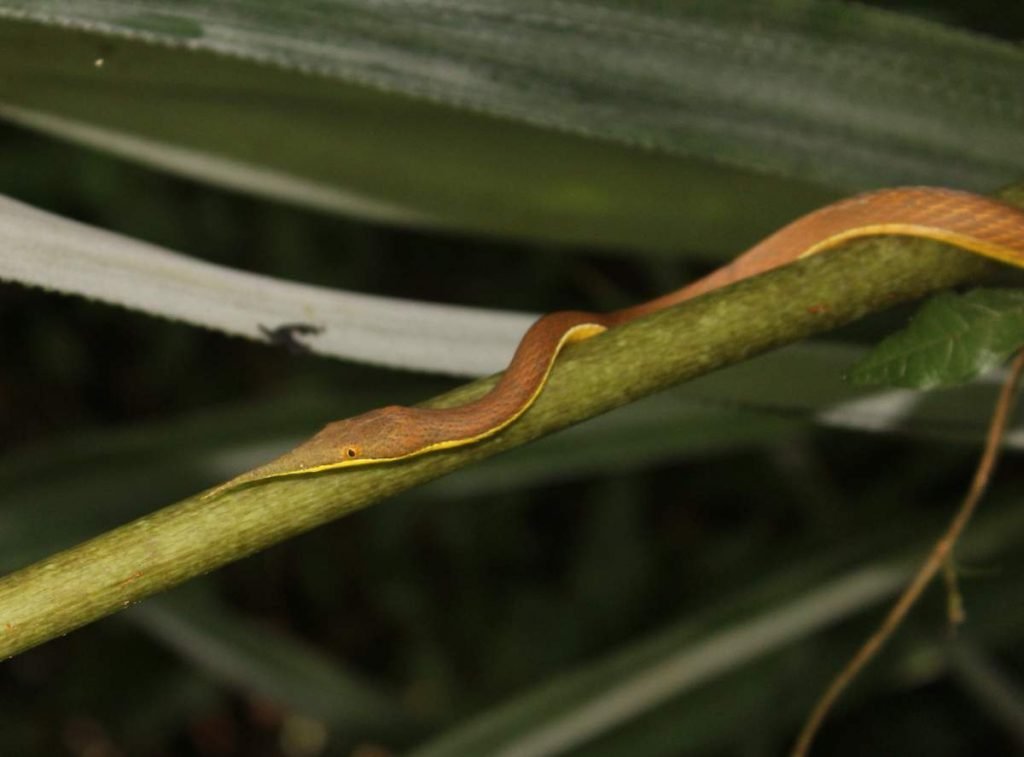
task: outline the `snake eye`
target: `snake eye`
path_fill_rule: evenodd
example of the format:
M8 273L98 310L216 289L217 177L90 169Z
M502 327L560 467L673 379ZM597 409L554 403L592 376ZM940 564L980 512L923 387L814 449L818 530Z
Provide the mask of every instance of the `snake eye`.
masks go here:
M360 449L356 446L347 446L343 448L343 457L350 460L355 459L360 456Z

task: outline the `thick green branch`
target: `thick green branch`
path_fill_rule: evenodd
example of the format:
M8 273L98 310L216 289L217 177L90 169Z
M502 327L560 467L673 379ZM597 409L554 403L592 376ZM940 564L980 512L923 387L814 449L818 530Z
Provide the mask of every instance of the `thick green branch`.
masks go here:
M0 579L0 660L123 608L146 597L396 493L672 385L932 291L982 278L996 266L975 256L932 243L902 239L877 239L856 243L643 319L566 349L534 407L506 431L481 444L416 458L405 463L363 467L314 476L277 479L234 491L208 501L189 498ZM485 392L494 381L490 379L472 383L427 403L436 406L458 404Z

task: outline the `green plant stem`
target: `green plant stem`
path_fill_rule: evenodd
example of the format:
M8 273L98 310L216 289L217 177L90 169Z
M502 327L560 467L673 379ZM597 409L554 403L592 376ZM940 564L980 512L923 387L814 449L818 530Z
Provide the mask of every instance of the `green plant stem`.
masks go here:
M127 524L0 579L0 659L4 659L225 564L392 495L662 389L896 304L943 288L980 279L999 267L979 257L934 243L904 239L880 238L858 242L639 320L566 349L534 407L506 431L480 444L415 458L405 462L264 482L205 501L193 497ZM460 404L489 390L493 377L466 385L425 404L440 406Z

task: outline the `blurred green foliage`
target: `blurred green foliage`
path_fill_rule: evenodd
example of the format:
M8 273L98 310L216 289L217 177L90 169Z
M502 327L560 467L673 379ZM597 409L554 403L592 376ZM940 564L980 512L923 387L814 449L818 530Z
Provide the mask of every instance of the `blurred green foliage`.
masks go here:
M110 618L0 666L0 754L25 755L374 755L406 750L570 671L586 671L607 656L691 617L721 628L753 607L766 612L819 580L909 546L919 550L947 518L966 483L977 451L970 446L823 430L805 418L776 417L780 435L742 436L701 456L541 484L495 484L484 495L459 495L458 478L350 517L225 569L199 583L221 613L208 626L185 594L171 609L222 640L236 633L279 647L283 658L310 649L358 683L353 703L372 689L393 709L394 721L339 725L298 707L284 665L266 682L243 662L233 676L200 663L197 636L172 638L155 612ZM18 509L8 499L0 513L0 538L32 552L69 544L211 481L134 479L132 456L103 453L109 436L125 432L210 449L244 438L281 407L293 412L295 396L357 396L369 406L436 393L441 381L300 356L81 301L0 284L0 454L35 461L32 478L5 478L7 492L24 492ZM171 177L8 125L0 128L0 192L55 212L225 264L365 292L538 311L575 307L607 309L648 298L700 273L699 264L593 250L403 230L277 205ZM942 594L937 589L824 731L820 754L1004 754L1023 747L1003 711L972 684L979 667L947 653ZM819 690L877 619L875 610L729 672L573 751L579 755L772 754L782 752ZM1004 545L964 556L963 583L969 620L959 642L1000 670L1012 692L999 701L1020 717L1024 628L1024 562L1019 549ZM1024 15L1003 3L953 3L903 3L927 16L1015 39L1024 37ZM28 484L84 472L112 508L60 523ZM979 520L1010 517L1019 506L1024 480L1010 458ZM848 331L847 338L874 338L901 317ZM295 410L294 434L315 420ZM752 413L737 407L735 424L751 423Z

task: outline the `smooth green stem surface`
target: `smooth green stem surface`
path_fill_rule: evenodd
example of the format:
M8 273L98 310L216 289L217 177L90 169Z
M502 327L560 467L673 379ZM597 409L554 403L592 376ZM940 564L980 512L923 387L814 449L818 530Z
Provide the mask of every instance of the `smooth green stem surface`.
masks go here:
M148 515L0 579L0 660L9 657L199 575L394 494L680 382L939 289L980 279L998 267L976 256L934 243L905 239L879 238L857 242L631 323L566 349L535 405L506 431L484 442L391 464L361 467L324 474L275 479L234 490L206 501L193 497ZM473 382L426 403L435 406L460 404L488 390L494 378Z

